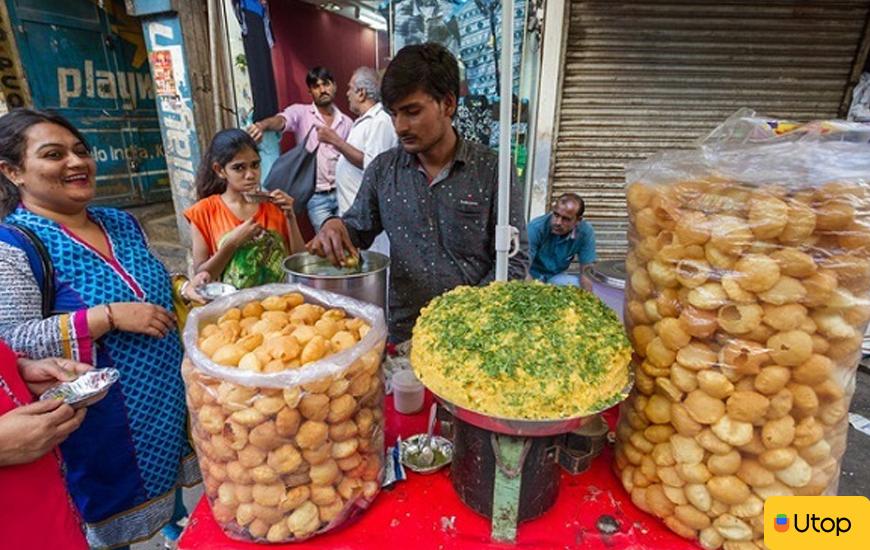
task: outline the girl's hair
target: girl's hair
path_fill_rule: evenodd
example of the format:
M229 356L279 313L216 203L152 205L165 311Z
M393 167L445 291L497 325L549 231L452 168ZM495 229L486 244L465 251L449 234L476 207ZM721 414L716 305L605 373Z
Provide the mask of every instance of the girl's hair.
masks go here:
M26 133L32 126L42 123L49 123L58 125L68 130L90 151L90 147L81 133L65 118L53 112L36 110L24 108L16 108L0 117L0 161L4 161L15 167L22 167L27 145ZM0 218L4 217L14 210L20 201L19 191L16 185L0 172Z
M198 200L217 194L221 194L226 191L227 182L218 176L213 169L213 163L223 167L228 163L241 151L248 148L258 153L257 144L247 132L239 129L226 129L217 133L212 140L205 154L202 158L195 181L195 186Z

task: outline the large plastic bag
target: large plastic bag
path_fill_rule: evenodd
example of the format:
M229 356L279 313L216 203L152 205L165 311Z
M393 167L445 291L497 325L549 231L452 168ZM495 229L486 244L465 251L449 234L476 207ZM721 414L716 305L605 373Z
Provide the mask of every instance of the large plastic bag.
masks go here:
M635 505L661 518L675 532L711 548L763 542L763 503L771 495L836 495L840 464L846 445L847 415L870 311L870 149L861 127L822 121L779 133L770 121L742 111L727 121L693 150L662 153L627 167L627 201L630 219L625 318L635 352L635 390L621 408L615 466Z
M292 284L276 284L245 290L192 311L183 335L187 355L183 368L194 441L204 479L205 489L214 517L229 536L236 539L272 542L298 541L340 526L362 512L378 493L383 475L383 376L380 369L386 333L382 309L341 295ZM306 359L324 356L311 362Z

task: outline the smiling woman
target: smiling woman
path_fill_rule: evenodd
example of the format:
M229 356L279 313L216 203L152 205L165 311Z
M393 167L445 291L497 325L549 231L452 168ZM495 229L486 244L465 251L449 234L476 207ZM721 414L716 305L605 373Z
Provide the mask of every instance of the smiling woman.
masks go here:
M165 524L184 515L184 508L176 508L174 494L179 485L198 482L199 475L186 434L186 410L180 371L182 349L175 329L170 280L165 268L150 252L142 230L131 215L123 211L89 206L95 194L96 167L85 139L68 121L54 114L17 108L0 118L0 199L5 218L0 226L0 336L17 352L33 358L60 356L97 366L118 368L122 377L103 400L91 408L82 426L61 445L70 493L85 523L87 538L92 547L120 546L149 536Z
M84 139L77 129L64 119L50 115L32 112L35 116L15 116L6 122L7 130L0 138L1 163L5 168L3 172L5 180L0 188L0 205L4 216L12 211L26 192L36 203L48 202L62 211L77 211L93 199L95 189L91 184L96 168ZM29 154L32 158L29 168L36 181L47 185L34 185L32 189L24 190L23 167L22 159ZM57 162L69 150L69 162ZM25 134L32 137L30 145L22 138ZM66 194L65 187L73 192ZM60 195L53 196L60 190Z

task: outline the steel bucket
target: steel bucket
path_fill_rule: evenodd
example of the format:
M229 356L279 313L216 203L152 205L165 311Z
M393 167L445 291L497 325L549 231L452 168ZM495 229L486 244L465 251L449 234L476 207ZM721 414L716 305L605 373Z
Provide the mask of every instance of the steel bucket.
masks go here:
M386 311L387 297L387 271L390 261L388 257L379 253L368 251L360 251L362 262L360 271L333 267L326 259L304 252L295 254L285 259L284 267L287 282L303 284L314 288L333 292L377 305Z

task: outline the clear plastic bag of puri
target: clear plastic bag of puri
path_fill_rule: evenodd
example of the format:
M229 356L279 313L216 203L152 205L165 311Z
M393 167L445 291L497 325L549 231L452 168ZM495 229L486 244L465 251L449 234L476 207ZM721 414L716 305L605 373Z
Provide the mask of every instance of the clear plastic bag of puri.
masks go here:
M212 513L226 534L234 539L273 543L303 540L343 525L364 511L379 492L383 475L384 451L383 377L380 366L387 332L381 308L339 295L294 284L276 284L245 290L192 311L183 335L187 355L182 370L185 382L193 437Z
M763 546L763 503L771 495L836 495L841 460L846 447L849 410L870 309L870 127L833 121L790 126L786 131L746 110L735 114L692 150L664 152L626 168L626 193L630 222L625 317L635 354L635 389L621 409L615 467L634 504L663 520L671 530L708 548Z

